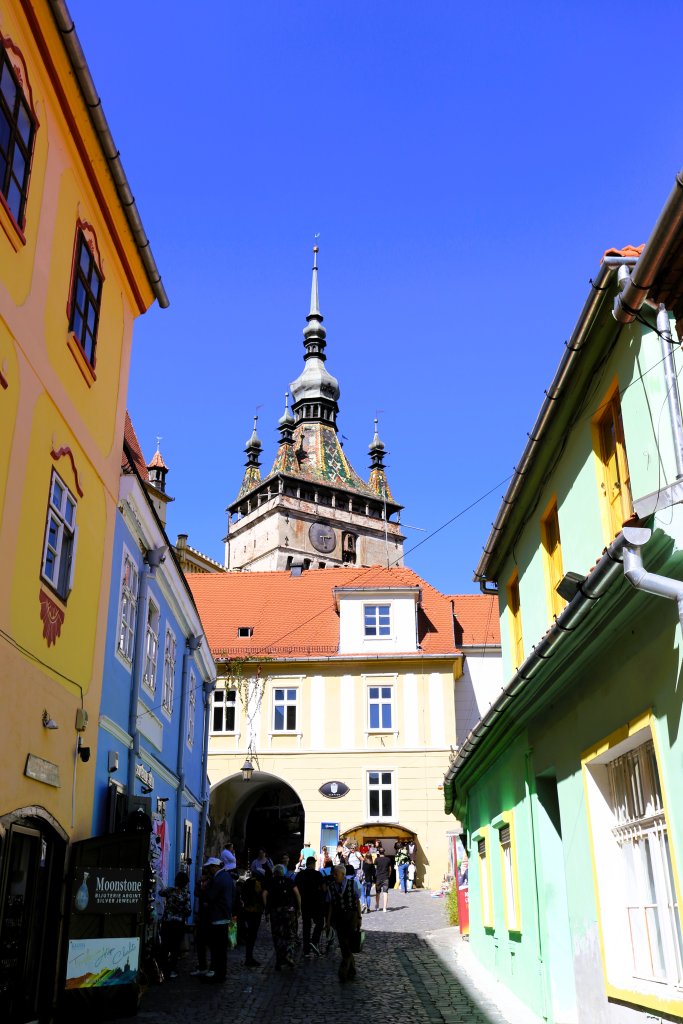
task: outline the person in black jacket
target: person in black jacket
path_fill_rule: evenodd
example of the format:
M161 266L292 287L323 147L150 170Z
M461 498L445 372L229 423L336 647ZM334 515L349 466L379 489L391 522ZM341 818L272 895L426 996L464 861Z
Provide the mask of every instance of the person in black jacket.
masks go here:
M315 868L316 862L315 857L308 856L305 869L297 874L296 886L299 891L301 899L303 950L304 957L309 958L312 954L319 955L319 945L323 927L326 905L326 880L322 873ZM313 933L311 941L311 927L313 927Z
M205 894L212 970L206 974L203 980L216 983L222 983L226 980L227 967L228 931L236 901L236 889L234 879L218 858L210 857L204 865L210 875L210 881Z
M371 895L372 887L376 880L376 871L374 862L371 853L366 853L363 858L361 883L362 887L361 902L361 913L371 912Z
M383 893L383 911L387 912L388 894L392 864L391 858L387 856L382 848L374 862L376 876L375 883L376 910L379 910L380 893Z

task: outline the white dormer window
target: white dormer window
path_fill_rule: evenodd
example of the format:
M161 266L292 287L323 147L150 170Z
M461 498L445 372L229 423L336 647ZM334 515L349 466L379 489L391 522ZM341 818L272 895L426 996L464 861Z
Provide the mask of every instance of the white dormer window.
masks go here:
M390 604L366 604L364 607L364 636L374 638L391 636L391 608Z

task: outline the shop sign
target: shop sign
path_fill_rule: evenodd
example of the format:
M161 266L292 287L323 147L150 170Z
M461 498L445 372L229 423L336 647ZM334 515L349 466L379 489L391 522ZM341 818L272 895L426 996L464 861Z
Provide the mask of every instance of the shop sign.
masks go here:
M154 777L151 772L146 770L142 764L136 762L135 771L136 778L140 780L143 785L150 790L154 790Z
M105 914L140 913L144 906L144 871L140 869L126 869L103 867L80 867L75 871L74 886L75 895L73 903L76 913Z
M136 937L121 938L69 939L65 986L66 989L94 988L117 985L131 985L136 983L139 960L140 939Z
M349 788L345 783L338 781L331 781L325 783L319 788L319 792L324 796L332 799L336 799L344 796L349 792Z

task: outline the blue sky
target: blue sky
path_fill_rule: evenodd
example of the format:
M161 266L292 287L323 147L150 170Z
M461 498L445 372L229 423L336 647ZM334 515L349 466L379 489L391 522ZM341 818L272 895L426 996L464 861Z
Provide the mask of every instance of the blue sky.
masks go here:
M187 531L190 543L222 561L226 506L238 492L255 408L266 470L274 457L285 390L302 368L302 332L309 301L312 236L320 232L320 299L328 334L328 367L341 384L339 425L353 467L366 477L375 410L388 452L389 480L408 525L405 562L444 592L473 592L472 573L512 471L606 247L645 242L682 163L679 67L674 43L683 29L681 3L442 3L268 0L246 4L70 0L70 8L169 295L170 309L154 308L136 323L128 404L145 454L152 457L157 434L169 469L169 537ZM493 488L493 494L430 540L428 535Z

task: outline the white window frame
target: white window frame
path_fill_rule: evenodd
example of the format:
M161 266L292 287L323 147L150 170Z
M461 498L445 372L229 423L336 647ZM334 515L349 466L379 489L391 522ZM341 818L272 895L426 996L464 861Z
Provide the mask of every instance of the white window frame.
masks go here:
M480 893L481 919L483 927L490 929L494 927L494 912L491 865L491 831L489 827L483 827L472 834L472 845L476 847L477 852L478 874Z
M397 728L395 720L394 687L391 682L383 682L378 679L367 682L367 727L369 733L389 733L396 732ZM382 708L389 705L390 721L389 725L382 724ZM378 705L378 726L372 726L372 706ZM389 690L389 697L383 696L381 692L385 689ZM378 695L373 698L372 690L378 690Z
M139 568L129 549L124 546L123 551L121 577L118 624L116 643L116 653L129 668L133 660L138 609L139 585ZM130 575L126 572L130 568Z
M177 651L177 639L175 634L169 625L167 625L165 635L163 677L162 700L162 710L168 717L172 717L175 685L175 671Z
M393 633L393 618L391 602L368 602L363 604L363 638L375 641L392 639Z
M153 696L156 692L156 680L158 664L160 616L160 607L150 595L147 602L144 653L143 685Z
M41 577L61 600L66 601L73 585L77 534L76 516L77 512L77 501L54 467L51 473L43 551L41 565ZM61 490L61 496L57 498L55 491L57 485ZM52 562L52 576L48 570L48 559Z
M510 811L502 814L493 820L492 827L498 831L498 839L500 851L501 877L505 922L506 929L510 932L518 933L522 932L521 923L521 902L517 861L517 851L514 818L514 813Z
M237 691L234 687L226 686L217 686L212 695L211 724L211 733L215 735L234 735L238 732L237 695ZM228 729L226 725L228 706L232 706L234 715L234 727ZM215 712L221 708L221 716L223 727L219 729L215 728ZM228 700L228 694L232 695L232 699ZM221 699L217 700L219 695L223 695Z
M196 715L196 700L197 680L194 670L190 668L189 676L188 699L187 724L187 730L186 741L188 748L192 749L194 744L195 723Z
M367 820L374 822L386 821L393 822L398 820L398 801L397 772L395 768L372 768L366 770L367 816ZM382 795L385 791L391 794L391 810L389 814L382 814ZM373 814L371 807L371 796L372 792L378 792L379 814ZM371 781L373 775L378 775L378 780L376 784ZM387 775L391 778L388 783L382 777Z
M282 685L273 685L272 710L272 735L279 735L287 734L292 735L296 735L300 733L299 723L300 719L300 711L299 700L300 690L298 686L284 684ZM285 710L283 716L285 728L278 728L276 724L276 708L281 707ZM287 727L287 710L292 707L295 709L295 722L294 727ZM279 700L277 698L278 691L283 691L285 696ZM288 696L290 691L294 691L294 698Z
M683 943L681 939L680 900L676 869L676 853L666 811L666 793L652 716L645 714L584 755L583 761L598 912L601 926L601 951L608 995L675 1016L683 1012Z

